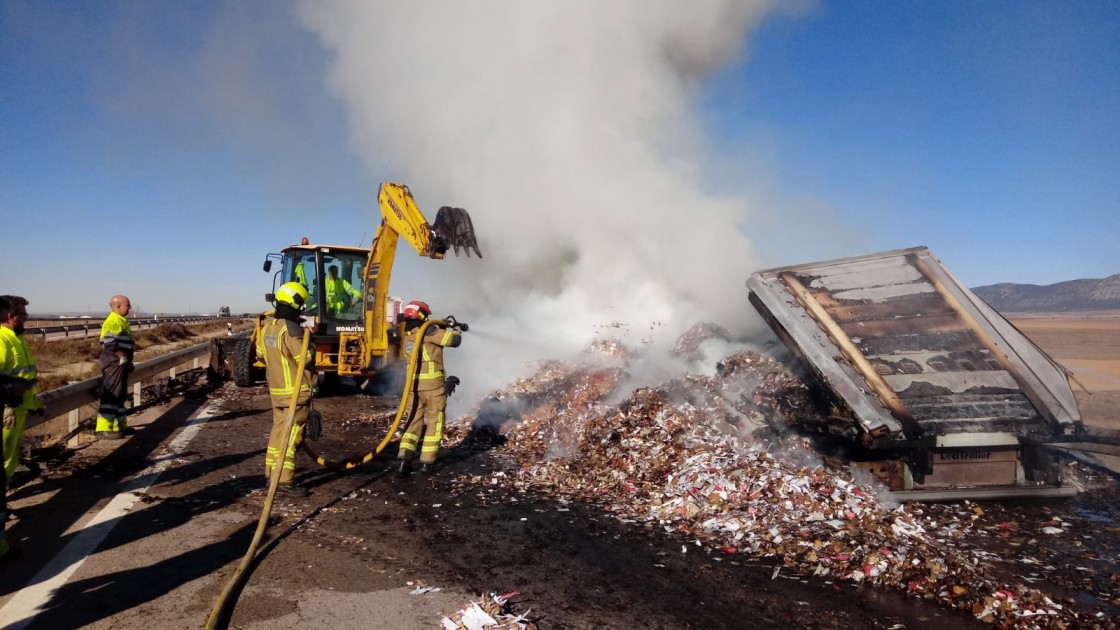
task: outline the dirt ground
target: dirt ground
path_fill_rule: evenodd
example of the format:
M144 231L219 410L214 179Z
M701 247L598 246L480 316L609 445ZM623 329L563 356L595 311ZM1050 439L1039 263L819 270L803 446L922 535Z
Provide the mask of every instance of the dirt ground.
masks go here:
M1037 344L1073 373L1075 392L1085 423L1106 428L1120 429L1120 314L1112 318L1078 319L1070 318L1013 320L1014 324Z
M437 628L440 618L479 595L516 592L513 606L547 629L652 628L965 628L986 626L970 614L911 597L902 592L775 571L775 561L708 552L657 528L621 522L596 506L462 482L462 476L494 475L512 465L499 445L471 442L442 454L438 473L400 478L391 472L395 442L373 461L349 473L322 469L301 452L299 480L313 490L308 498L279 501L264 547L266 553L240 597L230 628ZM150 419L137 436L115 446L103 443L44 462L44 475L12 494L20 517L11 529L11 538L29 550L23 565L5 569L0 585L0 604L11 599L66 537L73 520L69 507L89 504L83 493L128 477L159 459L187 413L211 402L219 408L142 499L145 506L122 518L98 551L118 564L79 572L29 628L89 627L122 629L200 627L246 548L263 501L262 452L272 413L263 387L239 389L229 383L213 389L199 389ZM1105 611L1104 628L1118 624L1120 588L1120 505L1115 482L1085 470L1078 479L1091 490L1074 499L1046 502L989 502L977 511L976 527L956 542L1003 556L995 569L1014 580L1026 579L1092 611ZM1120 429L1120 319L1106 321L1024 320L1014 322L1093 391L1078 394L1087 423ZM311 446L330 460L354 453L353 444L373 445L388 422L392 401L360 395L323 398L317 404L327 420L325 438ZM945 511L978 508L958 504L928 507L930 519ZM1052 523L1066 523L1063 536L1045 536L1040 530ZM410 595L417 586L440 587L438 594Z

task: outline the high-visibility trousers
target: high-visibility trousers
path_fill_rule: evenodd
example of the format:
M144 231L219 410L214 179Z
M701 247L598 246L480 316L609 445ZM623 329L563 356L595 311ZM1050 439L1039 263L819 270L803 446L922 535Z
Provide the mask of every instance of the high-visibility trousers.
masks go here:
M273 406L273 425L265 455L265 477L271 477L272 470L278 461L282 461L282 468L279 482L289 483L293 480L296 468L296 450L302 440L303 428L308 419L310 406L306 403L295 406L295 422L289 435L284 430L287 423L289 407Z
M419 459L421 463L435 463L442 438L447 397L443 387L437 389L410 393L406 408L409 412L409 420L401 440L398 455L399 459L413 460L418 449L420 453Z
M10 549L9 544L6 539L6 523L9 517L9 512L6 501L7 483L7 473L0 470L0 557L4 556Z
M21 443L26 423L26 411L16 411L4 406L3 413L3 427L2 431L3 461L4 474L9 478L13 475L19 464Z
M102 371L102 390L99 402L98 415L95 426L95 432L120 432L126 428L126 412L125 403L127 399L128 376L132 369L132 363L122 366L116 361L107 363Z

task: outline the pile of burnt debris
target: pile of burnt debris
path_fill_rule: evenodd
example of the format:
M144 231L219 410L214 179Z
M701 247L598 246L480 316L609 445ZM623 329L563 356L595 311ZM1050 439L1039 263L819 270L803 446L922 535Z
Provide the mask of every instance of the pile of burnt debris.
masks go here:
M856 479L846 465L815 453L807 440L774 428L813 422L819 417L806 386L777 359L755 351L739 351L722 358L711 375L685 374L653 387L633 388L628 373L642 357L616 341L597 342L575 362L541 362L532 377L519 380L483 403L469 422L449 426L448 437L461 447L486 446L512 463L508 469L488 475L463 477L463 482L596 504L621 521L665 530L668 543L686 551L725 557L740 553L772 562L775 576L784 571L825 581L874 584L972 612L978 619L1005 627L1115 627L1120 585L1114 563L1086 568L1104 576L1089 587L1099 604L1090 609L1031 585L1051 566L1043 539L1075 536L1071 519L1048 513L1045 523L994 522L1008 513L966 502L948 505L898 504L872 479ZM675 349L682 358L697 357L705 339L727 337L717 326L697 326L679 340ZM996 566L1007 560L991 545L973 544L986 536L1014 546L1009 549L1034 563L1013 574Z

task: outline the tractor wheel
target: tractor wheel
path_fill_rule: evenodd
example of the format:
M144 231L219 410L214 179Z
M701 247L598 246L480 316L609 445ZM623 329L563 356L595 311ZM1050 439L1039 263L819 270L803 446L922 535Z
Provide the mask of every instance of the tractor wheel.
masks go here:
M399 397L403 393L406 375L406 370L404 362L397 362L383 367L366 382L364 389L367 394L378 396L394 396Z
M318 390L317 395L321 397L327 397L337 395L341 392L341 376L336 372L325 372L317 372L317 382Z
M253 364L255 360L255 353L250 339L242 339L237 342L233 351L233 374L235 384L239 387L250 387L254 385L254 375Z

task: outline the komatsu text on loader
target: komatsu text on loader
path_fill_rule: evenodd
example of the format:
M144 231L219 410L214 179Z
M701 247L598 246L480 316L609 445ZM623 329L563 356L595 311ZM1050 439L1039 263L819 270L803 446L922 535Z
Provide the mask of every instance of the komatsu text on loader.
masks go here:
M309 288L310 299L303 309L305 316L317 318L318 326L312 338L320 387L332 387L341 375L369 381L403 358L400 341L403 323L387 308L389 285L398 241L404 239L419 255L441 260L448 250L481 256L469 214L461 208L444 206L438 211L434 223L429 224L406 186L396 183L383 183L378 196L382 219L369 248L311 244L305 236L300 243L266 256L263 270L271 272L274 260L280 260L280 269L273 274L273 289L286 282L299 281ZM239 339L233 350L233 376L237 386L250 387L263 377L264 362L256 354L256 343L263 321L271 313L262 313L250 338ZM273 293L268 293L265 300L274 302Z

